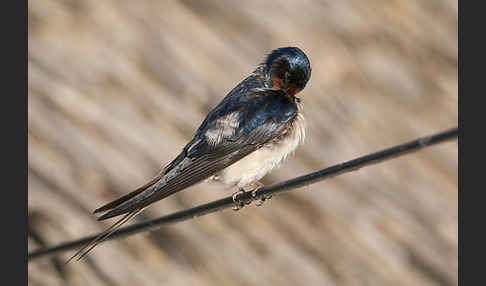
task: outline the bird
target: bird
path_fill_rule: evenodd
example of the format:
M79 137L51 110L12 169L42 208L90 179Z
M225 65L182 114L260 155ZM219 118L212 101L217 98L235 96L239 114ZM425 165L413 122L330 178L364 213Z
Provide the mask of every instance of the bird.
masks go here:
M151 180L142 186L123 196L96 209L94 213L106 212L96 219L100 221L111 218L121 216L119 220L89 243L76 252L68 261L76 257L80 259L125 223L150 205L180 191L203 181L215 181L239 189L232 195L236 211L246 203L238 200L238 194L248 191L253 193L264 185L259 180L272 170L280 165L304 141L306 128L305 119L302 113L301 99L296 96L306 85L310 78L312 70L307 56L299 47L282 47L271 51L253 72L228 93L207 115L195 133L194 137L187 143L180 153Z

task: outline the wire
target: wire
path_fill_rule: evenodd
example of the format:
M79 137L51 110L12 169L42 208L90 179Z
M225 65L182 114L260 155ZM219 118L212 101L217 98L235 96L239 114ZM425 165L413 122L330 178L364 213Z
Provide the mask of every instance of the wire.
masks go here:
M251 192L242 193L237 197L238 201L248 203L252 201L268 197L272 195L308 185L345 173L357 170L365 166L377 163L420 150L425 147L435 145L458 137L458 127L433 135L421 138L416 140L367 155L302 176L258 189L252 197ZM232 196L221 199L189 209L177 212L155 219L122 228L112 234L108 240L118 238L124 237L138 233L157 229L164 225L180 222L212 213L234 206L234 202ZM28 260L51 256L65 251L77 248L93 240L99 234L96 234L73 241L68 242L49 248L39 249L28 253Z

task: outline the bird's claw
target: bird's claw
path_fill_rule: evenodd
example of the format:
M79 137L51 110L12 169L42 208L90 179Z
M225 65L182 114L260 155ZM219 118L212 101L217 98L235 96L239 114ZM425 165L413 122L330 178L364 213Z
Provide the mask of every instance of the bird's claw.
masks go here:
M233 208L231 208L235 211L237 211L241 209L246 205L250 204L253 201L251 200L247 201L243 200L241 200L237 197L240 195L246 193L243 189L240 189L240 190L234 193L233 193L232 197L234 204Z
M258 181L246 187L247 188L252 188L251 192L251 196L250 199L246 200L241 200L237 197L240 195L246 193L245 188L240 188L239 191L235 192L232 196L233 201L234 205L232 209L235 211L237 211L241 209L246 205L250 204L254 201L258 199L257 192L260 188L261 189L264 185ZM271 198L273 196L264 194L260 196L259 201L255 206L259 206L263 205L264 201L265 201Z
M256 204L257 207L262 206L265 201L273 197L270 195L264 194ZM253 190L251 194L254 199L258 198L256 192L262 187L259 187L254 190Z

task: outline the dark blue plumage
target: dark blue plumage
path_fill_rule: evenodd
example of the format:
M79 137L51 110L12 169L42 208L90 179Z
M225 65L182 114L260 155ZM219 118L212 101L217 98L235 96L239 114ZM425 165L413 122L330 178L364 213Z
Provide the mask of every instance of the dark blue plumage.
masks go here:
M289 81L294 83L298 89L303 89L309 79L311 74L311 70L310 63L307 57L304 52L297 48L293 47L287 47L274 50L267 58L265 65L266 69L270 71L275 63L278 63L281 58L285 60L281 63L282 69L275 69L277 73L277 76L286 71L287 69L290 73L290 77ZM272 71L268 75L272 76Z

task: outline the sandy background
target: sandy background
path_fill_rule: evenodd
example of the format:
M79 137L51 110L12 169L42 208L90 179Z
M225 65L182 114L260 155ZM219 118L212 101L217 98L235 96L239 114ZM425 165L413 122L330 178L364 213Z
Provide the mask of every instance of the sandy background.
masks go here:
M387 0L297 1L72 1L31 0L29 4L28 75L29 251L85 236L102 230L112 222L96 222L92 210L146 182L177 154L194 133L206 114L273 49L284 46L298 46L307 53L312 65L312 77L301 95L308 124L307 141L283 166L266 177L263 182L269 184L294 177L407 141L457 126L458 107L457 82L457 1L391 1ZM251 206L239 212L225 211L101 245L81 262L60 266L73 252L64 253L57 259L38 259L28 265L29 285L457 285L457 191L457 141L451 141L407 156L370 167L273 198L262 207ZM220 198L235 192L213 184L199 184L154 205L130 223L142 221Z

